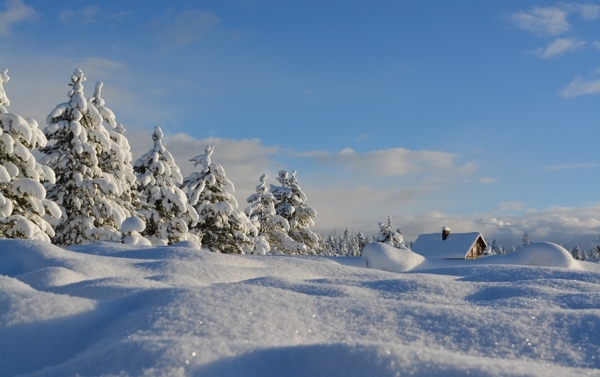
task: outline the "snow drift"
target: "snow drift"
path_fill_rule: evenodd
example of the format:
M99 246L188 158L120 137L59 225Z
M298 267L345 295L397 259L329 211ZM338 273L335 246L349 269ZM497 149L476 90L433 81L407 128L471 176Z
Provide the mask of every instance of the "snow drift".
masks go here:
M384 245L370 245L363 258L344 258L224 255L197 249L195 244L155 247L102 243L65 250L39 241L0 240L0 376L331 376L464 376L563 376L600 375L600 272L594 263L567 261L562 250L551 244L534 244L508 257L495 257L474 261L431 261L405 250L401 255ZM408 271L396 273L361 267L365 266ZM548 259L539 260L538 252Z

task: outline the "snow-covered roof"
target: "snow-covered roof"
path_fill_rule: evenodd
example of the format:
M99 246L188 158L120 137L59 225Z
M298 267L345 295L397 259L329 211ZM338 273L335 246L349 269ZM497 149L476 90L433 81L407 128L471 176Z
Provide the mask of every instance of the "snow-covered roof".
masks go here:
M415 242L414 242L410 250L428 258L465 258L469 251L481 235L479 232L461 233L450 233L446 239L447 240L442 240L442 234L441 233L423 234L419 235Z

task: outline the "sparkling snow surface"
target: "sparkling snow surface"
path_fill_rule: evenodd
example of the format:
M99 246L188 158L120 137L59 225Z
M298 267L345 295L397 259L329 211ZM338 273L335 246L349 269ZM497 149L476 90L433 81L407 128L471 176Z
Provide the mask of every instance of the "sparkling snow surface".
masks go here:
M339 376L600 376L600 269L597 264L574 261L562 247L547 243L533 244L507 256L497 256L474 261L430 260L411 252L373 243L364 250L364 257L346 258L224 255L201 250L191 244L163 247L148 247L103 243L66 250L38 241L0 240L0 376Z

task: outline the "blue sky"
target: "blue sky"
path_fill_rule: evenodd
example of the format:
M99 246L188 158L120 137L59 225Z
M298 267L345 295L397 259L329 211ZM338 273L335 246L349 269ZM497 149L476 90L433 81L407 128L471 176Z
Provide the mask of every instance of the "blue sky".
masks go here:
M410 241L422 232L435 232L445 225L456 231L481 231L489 242L493 237L506 244L517 244L526 230L533 240L548 240L587 247L600 233L600 158L598 154L600 81L600 2L500 1L174 1L167 2L7 0L0 3L0 66L8 68L11 80L6 86L12 111L35 119L45 127L45 117L55 105L66 100L67 84L74 68L81 68L87 76L86 94L91 95L95 81L104 81L104 99L127 129L135 159L151 147L150 130L159 124L169 137L167 144L187 174L194 168L186 160L202 152L206 143L216 144L213 162L222 164L238 190L236 194L241 207L264 171L273 179L279 169L298 170L298 179L318 215L315 228L322 232L346 228L375 232L377 223L391 215Z

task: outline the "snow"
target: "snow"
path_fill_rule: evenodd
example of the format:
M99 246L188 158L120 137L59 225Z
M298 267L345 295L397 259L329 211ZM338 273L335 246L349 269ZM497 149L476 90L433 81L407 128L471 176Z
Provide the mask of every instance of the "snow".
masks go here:
M5 376L363 376L563 376L600 375L600 267L596 264L566 259L565 250L556 245L543 243L529 245L510 255L489 257L470 261L450 261L428 258L383 244L368 244L364 257L331 258L314 256L232 255L207 252L191 241L164 247L137 246L105 242L73 246L66 250L41 241L0 239L0 375ZM387 264L405 272L396 273L377 270Z

